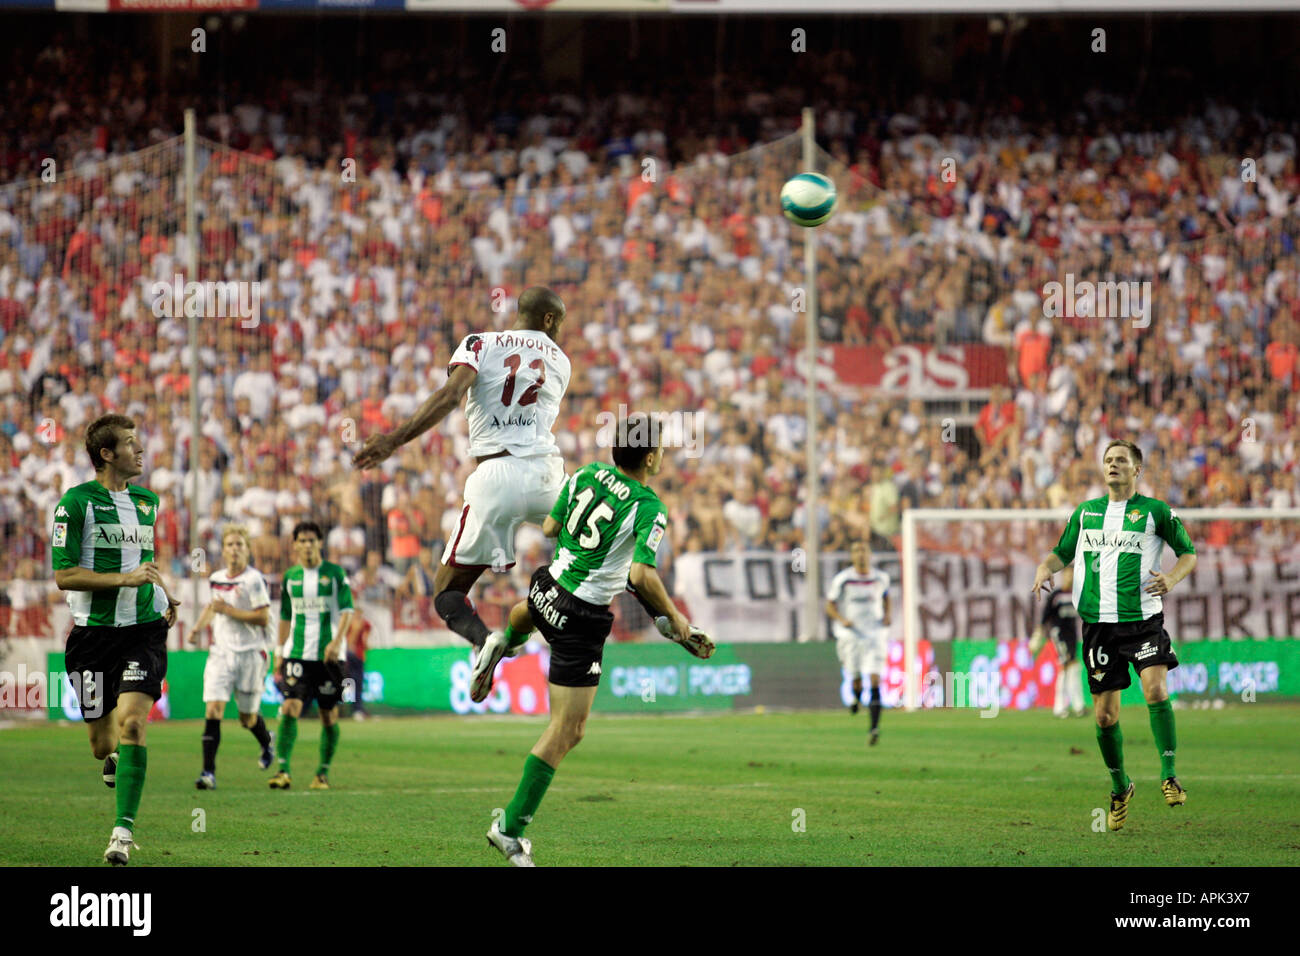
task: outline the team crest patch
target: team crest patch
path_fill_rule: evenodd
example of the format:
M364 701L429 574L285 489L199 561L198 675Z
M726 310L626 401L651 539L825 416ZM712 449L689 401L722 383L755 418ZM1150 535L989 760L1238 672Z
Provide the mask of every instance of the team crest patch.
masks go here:
M482 349L483 343L481 337L474 335L467 338L466 345L470 352L477 357Z
M142 513L147 517L151 515L153 509L153 505L143 502L137 502L137 506Z
M1126 514L1126 519L1131 522L1137 522L1142 516L1142 512L1138 509L1134 509Z

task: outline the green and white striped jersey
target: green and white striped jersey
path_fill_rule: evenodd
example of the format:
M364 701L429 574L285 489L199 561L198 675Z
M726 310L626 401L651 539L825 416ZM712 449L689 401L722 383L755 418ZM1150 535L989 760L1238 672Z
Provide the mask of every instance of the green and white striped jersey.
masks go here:
M655 566L657 550L667 527L666 508L653 490L610 465L595 461L578 470L562 488L550 516L561 525L550 573L558 584L579 599L598 606L609 606L615 595L625 589L632 562Z
M346 571L338 565L325 561L311 569L297 564L286 571L282 581L280 619L291 622L289 641L282 653L285 659L322 660L326 646L334 639L341 614L354 608ZM345 647L338 659L343 660L347 654Z
M1084 622L1107 623L1143 621L1162 611L1162 598L1145 592L1151 571L1159 571L1164 544L1168 543L1178 557L1196 551L1182 523L1166 502L1137 494L1126 501L1110 501L1107 496L1086 501L1074 510L1054 552L1064 564L1075 563L1073 602Z
M69 489L61 498L55 512L51 538L53 570L81 567L101 573L128 573L154 560L154 536L159 500L156 494L140 486L128 485L124 491L112 492L95 479ZM164 592L150 583L141 586L66 592L74 623L79 626L121 627L161 620L168 606Z

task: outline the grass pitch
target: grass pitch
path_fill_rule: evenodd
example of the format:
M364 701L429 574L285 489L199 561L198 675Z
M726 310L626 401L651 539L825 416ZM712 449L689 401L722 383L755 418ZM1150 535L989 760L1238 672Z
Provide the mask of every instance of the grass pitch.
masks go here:
M593 714L585 742L563 762L529 832L538 865L989 865L1152 866L1295 865L1300 863L1298 705L1255 705L1177 712L1179 776L1190 794L1186 807L1167 809L1159 793L1159 766L1144 707L1122 711L1127 769L1137 785L1126 828L1117 834L1093 829L1110 790L1090 719L1057 720L1041 712L1007 712L982 720L975 711L885 712L880 746L867 747L868 716L845 711L714 716L615 717ZM525 756L544 726L541 718L439 717L345 721L328 793L307 790L318 755L319 721L301 722L290 792L268 790L252 737L234 722L224 723L215 792L197 792L201 721L154 724L149 729L149 767L131 866L505 865L483 838L494 811L511 799ZM0 730L0 865L100 865L114 815L113 793L104 787L81 726L41 725Z

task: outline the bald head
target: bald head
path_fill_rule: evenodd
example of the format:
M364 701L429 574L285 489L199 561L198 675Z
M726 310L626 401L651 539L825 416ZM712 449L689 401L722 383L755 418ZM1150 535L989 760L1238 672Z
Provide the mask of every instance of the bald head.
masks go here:
M528 288L521 293L518 300L519 323L522 328L546 332L553 339L557 338L559 329L565 318L566 310L563 302L553 290L544 286L534 286Z

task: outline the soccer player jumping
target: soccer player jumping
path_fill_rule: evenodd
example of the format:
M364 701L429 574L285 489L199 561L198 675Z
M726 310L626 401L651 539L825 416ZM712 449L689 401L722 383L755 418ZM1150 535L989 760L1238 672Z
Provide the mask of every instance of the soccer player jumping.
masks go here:
M1152 732L1161 758L1162 793L1170 808L1186 803L1186 793L1175 774L1176 725L1166 684L1167 671L1179 665L1163 623L1162 597L1196 567L1196 552L1180 519L1166 502L1136 494L1136 483L1142 468L1142 453L1135 444L1118 438L1105 447L1101 469L1109 495L1084 502L1075 509L1058 544L1037 568L1032 595L1050 587L1050 577L1078 559L1073 582L1073 599L1083 624L1084 663L1094 699L1098 742L1113 784L1107 821L1108 829L1121 830L1135 786L1124 770L1122 738L1119 721L1121 691L1131 685L1130 662L1137 671L1149 710ZM1165 542L1173 548L1178 560L1168 573L1160 573L1160 561Z
M522 645L536 626L551 645L549 681L550 722L527 758L518 788L502 819L492 823L487 840L515 866L533 866L531 842L522 837L563 758L581 741L600 679L603 647L614 619L608 605L629 583L655 616L667 619L660 631L701 659L713 655L714 643L686 619L674 605L655 569L657 549L667 528L667 511L647 482L662 467L663 451L653 437L648 417L637 413L621 425L618 434L626 437L613 451L614 466L598 462L583 467L564 485L542 527L545 535L558 538L553 562L534 571L527 599L512 607L506 632L491 634L476 657L471 680L471 699L482 702L490 693L494 669L509 649Z
M523 290L518 299L518 319L512 330L469 334L451 357L446 383L429 397L411 417L389 433L370 436L353 460L357 469L375 468L399 448L441 422L465 398L471 455L478 465L465 483L462 514L434 577L434 608L449 628L479 650L490 633L468 597L474 585L488 566L498 573L515 566L515 536L521 522L541 524L566 478L562 459L552 429L571 376L571 363L557 342L567 312L561 298L549 288L537 286Z

